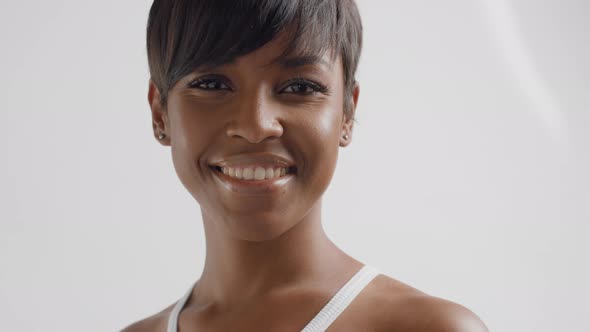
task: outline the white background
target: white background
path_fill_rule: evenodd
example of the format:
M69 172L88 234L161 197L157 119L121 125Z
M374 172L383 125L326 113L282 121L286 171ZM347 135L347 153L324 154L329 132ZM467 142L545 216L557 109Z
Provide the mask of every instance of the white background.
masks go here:
M590 3L582 0L496 0L396 1L364 0L359 3L365 29L365 42L358 77L362 87L353 144L341 152L337 172L324 200L324 225L330 237L351 255L425 292L461 303L476 312L493 331L589 331L590 229L590 83ZM0 154L0 330L7 331L115 331L178 300L203 270L204 240L198 205L180 183L174 171L169 150L154 140L146 94L148 74L145 46L145 24L151 0L73 1L1 1L0 6Z

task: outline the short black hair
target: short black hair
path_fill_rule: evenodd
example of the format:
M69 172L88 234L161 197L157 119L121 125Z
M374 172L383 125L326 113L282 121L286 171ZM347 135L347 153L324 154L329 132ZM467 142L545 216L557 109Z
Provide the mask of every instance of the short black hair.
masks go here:
M251 52L266 44L283 31L289 34L289 46L284 52L283 57L296 51L298 55L318 57L330 51L334 60L339 54L342 59L344 81L345 113L351 110L350 99L355 83L355 74L359 59L362 45L362 26L359 12L354 0L154 0L149 13L147 28L147 53L151 78L161 94L162 107L166 108L168 92L180 79L201 67L222 65Z

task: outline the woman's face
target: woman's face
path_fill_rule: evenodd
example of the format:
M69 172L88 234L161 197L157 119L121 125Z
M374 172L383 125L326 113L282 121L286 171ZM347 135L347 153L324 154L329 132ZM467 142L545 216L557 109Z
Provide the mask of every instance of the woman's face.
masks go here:
M282 39L277 38L264 46L228 64L204 71L197 71L181 79L169 92L167 112L158 107L159 94L152 83L149 96L157 136L162 131L168 136L161 143L170 145L175 169L182 183L200 204L204 218L222 226L232 237L254 241L270 240L287 231L304 218L313 207L317 207L334 173L339 147L350 144L352 121L343 115L343 75L340 57L333 63L328 55L318 59L300 58L296 57L275 61L284 49ZM352 104L356 106L358 86L353 93Z

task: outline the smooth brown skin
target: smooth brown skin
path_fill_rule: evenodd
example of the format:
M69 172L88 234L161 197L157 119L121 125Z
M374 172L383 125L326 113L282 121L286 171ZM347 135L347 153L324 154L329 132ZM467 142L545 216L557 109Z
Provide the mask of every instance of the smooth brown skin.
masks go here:
M353 121L343 113L343 73L340 57L333 63L328 56L324 57L329 66L317 63L287 69L278 64L267 65L284 50L284 39L279 37L255 51L208 72L196 72L184 78L170 90L167 111L160 107L160 94L151 81L148 97L152 112L154 135L167 134L160 144L171 147L174 165L181 182L200 204L206 239L206 261L202 275L179 318L179 331L300 331L321 309L327 302L363 265L337 247L327 236L321 224L321 197L331 181L336 165L339 148L351 143ZM431 296L384 275L379 275L360 294L327 331L457 331L482 332L487 330L477 316L463 306ZM284 192L263 196L251 196L234 193L214 182L209 163L233 154L260 151L270 152L291 158L297 166L297 173ZM168 317L173 304L161 312L126 327L125 332L165 332ZM287 89L286 81L294 77L301 77L321 83L330 89L329 94L318 93L305 95ZM205 90L186 86L197 78L209 74L224 75L233 90ZM358 100L359 88L357 84L351 97L355 109Z

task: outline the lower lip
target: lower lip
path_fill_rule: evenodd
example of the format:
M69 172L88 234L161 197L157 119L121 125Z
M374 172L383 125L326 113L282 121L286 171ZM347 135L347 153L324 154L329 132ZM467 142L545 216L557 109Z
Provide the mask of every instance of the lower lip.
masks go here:
M283 176L277 178L261 180L244 180L230 177L214 168L210 166L210 168L214 174L214 178L223 186L230 191L243 194L254 195L264 195L276 193L284 189L286 186L294 177L294 173L289 173Z

